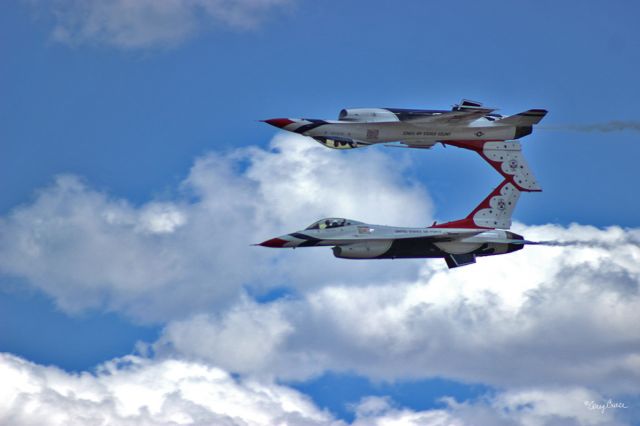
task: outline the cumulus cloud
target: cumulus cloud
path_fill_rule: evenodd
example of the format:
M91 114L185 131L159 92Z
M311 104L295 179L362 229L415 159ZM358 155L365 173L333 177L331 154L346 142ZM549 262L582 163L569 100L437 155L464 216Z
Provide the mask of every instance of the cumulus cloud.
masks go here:
M422 187L401 177L410 163L398 164L393 158L372 150L347 155L330 151L302 137L283 135L274 140L270 149L246 148L223 154L210 154L198 159L181 186L179 197L173 201L151 201L138 206L94 189L75 176L59 176L51 186L40 191L32 203L18 207L0 220L0 272L26 278L28 282L53 297L61 308L70 313L89 308L102 308L122 312L141 321L165 321L199 311L214 310L232 304L248 287L260 293L293 281L302 289L316 287L343 277L351 278L354 285L375 278L382 281L417 275L419 263L398 263L392 271L383 264L372 265L335 261L329 249L311 249L307 251L273 250L249 245L281 234L297 230L322 217L345 216L380 223L427 224L431 218L429 197Z
M177 44L199 31L215 26L223 26L244 30L254 28L274 9L281 9L292 4L291 0L55 0L46 4L51 9L56 21L53 33L54 40L72 44L93 43L104 44L126 49L169 46ZM43 3L35 0L27 0L35 6L42 7Z
M174 360L155 362L132 356L112 361L101 366L97 373L70 374L56 368L37 365L16 357L4 354L0 356L0 369L3 379L0 385L0 423L15 425L45 424L50 425L94 425L98 424L131 425L137 424L152 425L202 425L206 424L233 425L262 425L285 424L316 425L335 424L327 413L315 407L307 397L287 387L250 380L237 380L222 370L207 365Z
M57 425L207 425L304 425L346 426L345 422L334 418L330 413L315 406L310 399L291 388L268 381L247 378L238 379L221 369L200 363L174 359L160 361L131 356L110 361L99 367L95 373L68 373L57 368L38 365L8 354L0 354L0 423L17 426L38 424ZM534 389L512 392L504 392L475 401L458 401L448 397L443 399L443 408L419 411L397 406L389 397L366 397L353 407L355 414L354 426L373 425L465 425L480 424L503 425L581 424L588 425L622 425L618 411L595 412L585 407L585 401L593 400L600 401L602 396L580 388L561 389Z
M606 229L575 225L566 228L553 225L530 227L519 225L517 229L527 236L561 240L566 237L593 242L591 246L545 247L533 246L512 254L481 259L476 265L448 271L440 262L425 261L419 278L385 284L372 280L369 286L353 287L346 283L329 285L310 291L299 297L261 304L246 299L238 306L224 313L202 314L167 325L155 348L158 353L185 356L209 361L233 371L254 374L268 372L286 380L304 380L326 371L353 372L379 380L399 380L442 376L466 382L478 382L500 387L520 387L534 385L582 386L610 393L640 393L640 329L632 325L640 323L640 247L636 244L638 231L613 227ZM605 242L612 245L606 248L598 244Z
M584 425L619 425L630 424L623 413L610 411L601 413L589 409L585 403L595 400L601 401L602 396L581 388L548 389L521 390L504 392L474 401L459 402L449 397L441 398L444 408L420 411L399 407L388 397L367 397L354 407L356 412L355 426L376 426L397 425L420 426L424 425L441 426L485 425L502 426Z
M530 240L559 240L557 247L530 246L509 255L482 258L474 265L449 271L441 261L353 261L334 259L328 249L270 250L248 244L301 228L323 216L344 216L373 223L419 225L431 223L431 204L424 188L405 178L411 166L375 149L341 153L330 151L296 135L279 135L267 150L254 147L199 158L183 182L177 200L153 200L138 206L93 189L74 176L60 176L53 185L40 191L33 201L0 218L0 272L20 277L50 295L67 313L99 306L145 321L168 322L159 341L150 344L154 359L130 359L136 367L118 366L107 375L71 375L11 358L13 365L27 365L25 376L13 374L5 386L37 380L36 393L8 391L22 396L5 409L16 419L28 419L68 407L125 423L133 415L136 423L191 422L192 417L167 417L188 407L196 407L206 425L212 414L174 388L138 406L120 412L118 398L109 391L96 398L76 397L82 390L62 391L49 385L55 376L65 383L103 383L111 375L135 384L144 370L159 376L177 362L185 368L218 368L269 384L279 380L305 380L328 371L351 372L377 380L419 379L437 376L465 382L485 383L503 391L482 401L446 401L442 410L413 411L385 400L367 399L355 408L358 424L466 424L487 415L487 424L615 424L611 417L599 417L584 408L582 399L606 400L604 395L640 394L640 318L640 229L601 228L579 225L514 226ZM265 291L282 286L296 289L296 294L268 303L256 303L244 290ZM309 413L320 413L319 423L336 421L311 405ZM294 423L316 417L301 414Z

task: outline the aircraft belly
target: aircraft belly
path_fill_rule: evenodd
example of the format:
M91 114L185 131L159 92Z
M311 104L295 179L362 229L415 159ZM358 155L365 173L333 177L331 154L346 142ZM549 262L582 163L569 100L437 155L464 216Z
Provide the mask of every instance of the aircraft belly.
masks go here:
M515 127L508 126L476 127L471 127L467 126L461 127L437 127L410 125L390 126L380 132L379 140L392 141L402 140L407 142L429 140L435 141L446 140L508 140L514 138L515 134Z
M505 140L512 139L515 134L515 129L512 127L506 127L502 128L498 127L479 127L475 128L469 127L455 129L440 129L435 133L438 133L438 140Z
M454 242L440 243L433 243L423 238L395 239L388 251L375 258L382 259L409 258L442 258L450 254L473 254L477 256L490 256L496 254L502 254L510 250L514 251L519 249L520 247L508 249L502 245L482 243L458 243Z
M482 243L475 243L459 242L453 241L455 242L445 242L435 243L436 246L445 252L449 254L465 254L470 253L476 250L482 246Z
M408 239L402 239L394 240L387 252L377 257L381 259L384 258L439 258L445 256L447 253L443 251L434 244L422 238L410 238Z
M303 134L313 137L341 138L357 140L373 144L403 141L407 143L425 141L468 140L506 140L513 139L515 135L515 127L509 126L474 127L465 126L461 127L436 127L413 125L408 125L404 123L350 123L346 124L329 124L317 127Z

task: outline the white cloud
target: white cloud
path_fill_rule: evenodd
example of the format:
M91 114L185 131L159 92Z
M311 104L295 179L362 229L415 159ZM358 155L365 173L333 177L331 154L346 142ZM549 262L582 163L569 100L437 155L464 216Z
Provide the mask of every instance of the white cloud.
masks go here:
M198 159L182 185L182 196L176 201L152 201L139 206L92 189L75 176L59 176L53 185L40 191L32 203L15 209L0 220L0 272L26 278L28 282L53 297L61 308L70 313L96 307L119 311L142 321L163 321L201 311L216 309L233 303L248 285L259 292L294 281L299 283L299 289L313 288L343 277L351 277L355 286L370 279L388 280L417 275L419 262L398 263L393 271L384 264L371 265L334 259L329 249L289 250L273 250L249 245L281 234L297 230L322 217L338 215L385 223L430 223L430 204L428 195L419 185L408 182L401 175L410 164L397 164L396 160L373 150L351 153L332 152L305 138L282 135L273 140L272 150L253 148L238 150L225 155L211 154Z
M8 354L0 354L0 423L14 426L33 425L164 425L304 425L347 425L327 412L316 407L309 398L290 388L273 382L248 378L236 379L223 370L206 364L175 359L159 361L130 356L113 360L99 367L95 373L68 373L57 368L38 365ZM355 415L354 426L375 425L522 425L574 424L591 425L623 425L621 409L599 412L588 409L583 402L591 400L601 401L602 395L579 388L560 388L556 389L532 389L501 393L474 401L459 402L451 398L443 398L443 408L420 411L399 407L388 397L367 397L354 406Z
M178 228L186 223L186 218L185 213L180 210L177 206L169 203L151 203L146 205L139 215L139 219L137 222L138 230L145 232L161 234L164 233L173 233Z
M92 425L103 424L126 425L175 425L179 424L262 425L286 424L316 425L333 423L328 414L316 408L308 398L291 389L271 383L263 383L253 380L237 380L222 370L202 364L173 360L157 362L135 357L127 357L104 364L95 375L88 373L70 374L56 368L37 365L7 354L0 354L0 371L3 379L0 385L0 423L15 425Z
M105 44L121 48L128 49L176 45L197 32L215 26L221 25L238 29L254 29L273 9L283 9L291 5L291 0L55 0L46 4L52 9L56 22L53 34L55 40L71 44L92 43ZM35 0L28 0L35 6L42 7L43 3Z
M303 380L328 370L353 372L373 379L394 380L439 377L490 385L506 390L488 401L458 403L450 400L444 409L416 412L371 399L359 408L359 424L429 423L462 424L479 415L507 424L594 423L614 422L577 409L580 398L603 399L602 395L639 394L640 372L640 316L640 229L516 225L515 230L534 240L560 240L564 243L553 247L529 247L510 255L482 258L476 265L448 271L442 261L349 261L334 259L328 249L272 250L248 245L299 228L323 216L344 216L375 223L417 225L429 224L431 206L424 188L404 178L412 165L373 149L341 153L325 149L301 137L279 135L269 151L255 147L199 158L183 183L179 200L151 202L138 206L94 190L75 177L61 176L52 186L39 192L32 203L17 208L0 220L0 271L20 277L50 295L67 313L98 306L143 320L168 322L161 339L153 345L159 360L144 360L144 367L173 362L202 366L213 365L270 383L274 379ZM36 398L24 396L29 416L68 405L99 415L95 404L113 410L114 398L69 400L46 388ZM298 295L261 305L244 296L244 287L263 292L280 285L296 289ZM153 424L158 403L145 402L151 409L114 412L117 416L140 413L138 420ZM33 366L27 384L44 374L41 367ZM88 375L73 383L103 382ZM180 402L170 413L177 413L192 403ZM571 399L570 408L560 401L563 394ZM62 382L75 381L59 371Z
M366 397L355 407L356 415L354 426L431 425L448 426L481 425L504 426L587 425L621 425L627 423L620 414L612 411L602 413L589 410L584 402L595 399L601 401L602 396L581 388L566 388L556 389L550 388L509 391L471 401L459 402L449 397L442 398L444 408L418 411L396 406L392 400L386 397Z

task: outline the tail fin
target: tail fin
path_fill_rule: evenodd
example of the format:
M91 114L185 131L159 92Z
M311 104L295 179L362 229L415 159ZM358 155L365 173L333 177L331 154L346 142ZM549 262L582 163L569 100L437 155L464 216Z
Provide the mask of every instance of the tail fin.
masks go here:
M516 141L443 141L443 144L456 146L460 148L474 150L486 161L506 179L510 181L518 190L526 192L533 192L542 191L523 156L520 142Z
M515 126L531 126L539 123L547 114L547 110L541 109L532 109L507 117L501 119L495 122L497 124L501 124Z
M503 229L509 229L511 225L511 217L520 195L520 192L509 179L505 179L502 183L491 192L466 218L459 220L440 224L436 224L431 227L436 228L469 228L492 229L496 228Z

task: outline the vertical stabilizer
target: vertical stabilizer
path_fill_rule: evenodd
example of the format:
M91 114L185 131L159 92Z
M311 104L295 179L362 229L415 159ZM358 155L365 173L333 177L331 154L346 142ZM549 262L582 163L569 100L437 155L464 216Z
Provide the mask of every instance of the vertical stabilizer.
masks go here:
M506 179L510 181L518 190L526 192L537 192L542 190L537 181L523 155L520 142L516 141L443 141L444 144L475 151L487 162Z
M509 229L511 225L511 218L521 192L506 178L502 183L491 192L466 218L460 220L439 224L433 225L434 228L454 228Z

